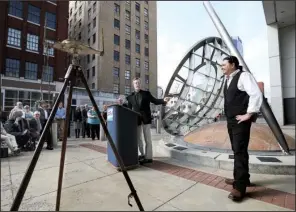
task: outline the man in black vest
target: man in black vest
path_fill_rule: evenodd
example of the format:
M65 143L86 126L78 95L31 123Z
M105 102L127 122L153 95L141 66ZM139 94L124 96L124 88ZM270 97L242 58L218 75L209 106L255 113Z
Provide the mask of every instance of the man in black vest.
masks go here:
M151 137L151 126L152 116L150 107L150 103L157 105L161 105L161 104L165 105L170 98L160 99L155 99L149 91L145 91L141 89L141 82L140 78L135 78L133 81L133 85L135 91L128 96L127 97L127 107L141 114L138 119L138 142L139 150L141 154L139 158L141 164L145 163L149 163L153 162L152 142ZM142 133L143 131L145 142L145 153L144 151L144 147L142 139Z
M234 169L233 173L234 179L225 179L226 184L230 184L233 185L233 189L228 197L235 201L239 201L244 198L246 191L246 187L250 185L249 164L248 146L250 137L251 124L259 111L262 103L263 96L256 81L250 73L241 70L238 59L234 56L230 56L223 59L222 70L226 78L224 89L224 109L227 120L227 126L233 152L234 152Z

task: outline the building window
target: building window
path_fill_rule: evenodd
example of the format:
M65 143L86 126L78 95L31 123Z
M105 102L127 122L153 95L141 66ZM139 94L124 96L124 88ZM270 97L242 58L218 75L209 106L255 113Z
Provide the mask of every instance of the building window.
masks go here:
M6 60L5 71L5 76L12 77L19 77L20 63L20 61L15 59L11 59L7 58Z
M92 56L92 60L95 60L95 56L97 55L93 54Z
M130 60L130 55L127 55L126 53L125 58L125 63L128 65L130 65L131 59Z
M135 31L135 35L136 39L139 39L140 41L140 31L136 30Z
M54 43L54 41L50 40L46 40L45 43L44 50L44 54L47 55L47 54L51 56L54 56L54 48L52 47Z
M90 63L90 55L87 55L87 62Z
M119 92L119 84L113 84L113 93L118 94Z
M56 14L48 12L46 12L46 27L53 29L56 29Z
M126 39L125 42L125 47L126 49L130 49L131 44L130 40Z
M91 85L92 89L95 89L95 83L92 83L92 87Z
M93 13L97 12L96 11L96 2L94 2L93 7Z
M81 31L78 35L78 40L81 40L82 36L81 38Z
M114 19L114 28L120 29L120 21L118 19Z
M136 11L140 12L140 5L137 1L135 4L135 7Z
M37 75L38 65L36 63L26 62L25 67L25 77L26 79L37 80Z
M80 6L79 9L79 15L83 14L82 13L82 6Z
M94 33L93 36L93 45L96 41L96 33Z
M72 13L72 9L71 7L69 14L71 17Z
M22 18L23 14L23 2L21 1L9 1L9 12L8 12L9 14L17 17Z
M149 75L145 75L145 83L148 84L149 84Z
M144 35L145 43L149 43L149 36L146 34Z
M120 53L118 51L114 51L114 56L113 54L114 60L115 61L120 61Z
M131 88L130 87L129 85L125 85L125 95L129 95L130 93Z
M125 25L125 30L126 34L130 34L131 28L129 25Z
M115 34L114 35L114 44L116 45L120 45L120 36L119 36Z
M118 4L114 3L114 15L120 16L120 6Z
M91 24L89 23L87 27L88 29L88 34L90 32Z
M140 25L140 17L138 16L136 16L136 24L139 25Z
M136 44L135 49L136 52L140 54L140 45L138 44Z
M131 17L130 11L126 10L125 13L125 17L128 21L129 19L130 21Z
M93 20L93 28L97 27L96 26L96 16Z
M27 34L27 50L35 51L38 52L39 38L39 36L30 34Z
M149 48L145 47L145 56L147 56L148 58L149 54Z
M119 74L120 70L118 67L113 67L113 77L119 78Z
M88 11L88 19L92 18L91 17L91 7Z
M148 17L148 9L146 8L144 8L144 16L147 17Z
M135 75L136 78L140 78L140 76L141 76L139 72L136 72Z
M140 65L140 59L138 58L136 58L136 67L138 67L139 69Z
M21 41L21 32L20 30L16 30L16 29L9 28L8 31L8 33L7 44L13 46L17 47L21 47L20 43Z
M77 6L77 1L75 1L74 9L75 8L76 10Z
M90 76L90 72L88 68L87 73L87 78L88 80Z
M144 23L144 26L145 30L149 30L149 24L146 20Z
M92 67L92 75L94 78L95 74L95 67L96 66Z
M90 38L88 38L88 44L90 47Z
M126 3L125 1L126 5L130 5L130 1L126 1Z
M51 66L43 66L43 73L42 80L46 82L52 82L53 80L53 67Z
M130 80L130 72L131 71L127 70L125 72L125 78L126 80Z
M70 20L69 22L69 26L71 29L72 25L72 20Z
M144 68L147 72L149 69L149 62L145 61L144 64Z
M79 26L80 29L82 24L81 20L80 18L79 22L78 26Z
M28 21L38 24L40 24L40 8L33 6L29 4L28 9Z

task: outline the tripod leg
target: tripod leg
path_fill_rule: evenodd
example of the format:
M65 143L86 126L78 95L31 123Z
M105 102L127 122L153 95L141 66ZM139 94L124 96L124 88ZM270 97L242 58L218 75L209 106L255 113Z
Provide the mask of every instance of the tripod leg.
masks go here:
M111 136L108 130L106 125L93 96L89 88L86 80L80 67L79 72L79 76L87 91L89 97L92 103L95 108L96 113L97 113L100 120L100 122L108 140L111 147L119 164L123 174L131 191L131 195L130 193L129 198L132 196L134 197L138 207L140 211L144 211L144 209L141 203L136 191L128 174L125 167L123 162L118 152Z
M44 144L44 139L51 125L55 115L58 108L58 105L63 95L69 81L69 77L72 71L72 65L70 65L68 69L66 74L64 83L60 93L59 94L54 105L51 113L50 114L44 129L39 140L39 142L31 161L23 178L18 190L11 207L10 211L18 211L20 205L22 201L27 188L32 176L34 170L41 152Z
M65 122L64 123L63 140L61 153L59 171L58 184L56 200L56 211L59 211L60 207L61 192L63 180L64 166L65 162L65 158L67 143L68 127L69 123L71 106L72 102L72 95L74 82L73 85L70 81L71 84L70 85L69 93L67 101L66 114Z

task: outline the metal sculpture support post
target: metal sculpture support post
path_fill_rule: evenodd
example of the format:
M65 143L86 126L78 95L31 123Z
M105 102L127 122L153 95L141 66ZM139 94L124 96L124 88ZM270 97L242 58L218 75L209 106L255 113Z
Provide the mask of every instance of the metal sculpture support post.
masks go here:
M129 187L131 192L128 196L128 203L131 207L130 200L133 196L135 200L140 211L145 211L141 203L136 191L128 174L111 136L109 132L99 109L85 79L82 69L78 64L78 55L98 54L101 53L77 41L66 40L62 42L54 44L54 48L64 51L68 53L73 54L73 58L72 63L69 67L65 76L64 83L58 97L55 102L54 106L41 136L37 147L34 153L33 157L31 161L20 185L11 207L10 211L18 211L20 205L22 201L36 165L44 144L46 132L48 131L53 121L55 115L58 108L58 105L68 85L69 87L69 92L66 110L66 118L69 118L70 111L72 99L72 95L73 87L78 79L81 79L82 82L94 107L107 138L110 145L113 151L122 172ZM56 211L59 211L60 207L61 192L63 179L64 168L66 149L67 145L68 121L65 121L65 128L63 139L60 162L59 172L57 193L56 202Z
M247 71L251 73L247 65L242 57L234 45L229 34L220 19L209 1L204 1L203 3L205 8L223 40L233 55L237 57L244 68ZM270 107L268 103L264 97L263 100L262 105L260 109L265 119L277 140L279 144L280 147L285 154L290 154L289 148L283 133Z

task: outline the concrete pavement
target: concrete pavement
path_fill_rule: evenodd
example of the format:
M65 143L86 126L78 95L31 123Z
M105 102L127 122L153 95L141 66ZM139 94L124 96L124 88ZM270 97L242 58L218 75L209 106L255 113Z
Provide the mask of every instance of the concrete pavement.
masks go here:
M228 199L229 188L223 184L223 177L231 177L231 172L216 170L212 168L201 167L164 157L155 151L156 160L154 164L146 167L142 166L137 169L128 172L136 189L145 210L167 211L188 210L230 210L234 211L257 210L265 211L270 210L290 210L295 209L295 176L252 175L252 182L261 184L258 190L264 188L268 191L267 195L261 193L248 197L241 203L235 203ZM105 152L106 142L94 141L87 139L83 141L69 141L66 156L66 161L61 203L61 211L68 210L96 211L105 210L138 210L136 203L132 200L133 208L129 207L127 203L127 197L130 191L122 174L106 161L106 156ZM60 148L50 151L44 150L40 157L19 211L55 210L55 203L60 155ZM22 156L9 158L1 160L1 211L8 210L16 193L29 162L32 157L32 152L26 152Z

